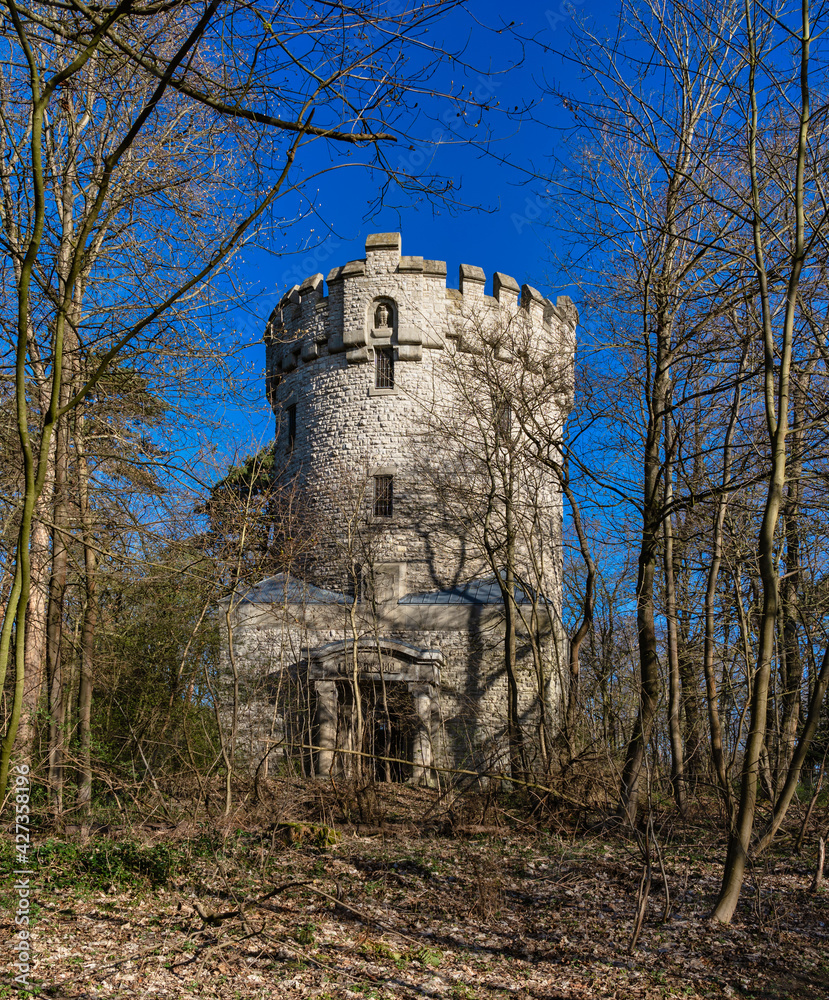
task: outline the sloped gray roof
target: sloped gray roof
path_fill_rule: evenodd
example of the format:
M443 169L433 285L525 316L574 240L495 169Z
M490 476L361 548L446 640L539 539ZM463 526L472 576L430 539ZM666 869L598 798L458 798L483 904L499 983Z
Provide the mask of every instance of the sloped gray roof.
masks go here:
M406 595L399 600L398 604L423 605L490 605L503 603L502 594L495 575L489 576L470 581L468 583L432 592ZM519 604L532 604L534 592L524 585L516 584L514 588L515 602Z
M288 574L280 573L244 589L240 586L236 596L239 603L260 604L306 604L342 605L350 602L351 598L343 593L320 588ZM452 587L430 592L408 594L399 599L398 603L405 605L451 605L480 606L503 604L502 595L495 574L493 574ZM517 582L514 588L516 604L529 605L537 595L526 585Z
M281 573L263 580L238 593L238 597L242 603L261 604L346 604L350 599L342 593L319 588L289 574Z

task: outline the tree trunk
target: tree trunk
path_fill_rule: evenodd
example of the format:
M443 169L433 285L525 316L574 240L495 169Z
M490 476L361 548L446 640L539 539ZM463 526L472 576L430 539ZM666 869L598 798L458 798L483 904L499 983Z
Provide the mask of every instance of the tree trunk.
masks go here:
M571 639L569 653L569 669L567 706L565 716L565 738L571 762L575 755L576 749L576 735L579 700L580 666L580 651L584 640L592 628L595 600L595 566L589 544L582 525L580 507L570 487L566 459L563 465L555 464L555 470L562 490L570 505L573 524L578 539L580 552L586 568L584 595L582 603L582 619Z
M359 673L359 642L360 634L357 605L360 598L360 589L363 583L355 567L354 560L353 541L350 524L348 540L348 552L352 567L352 577L354 592L349 607L349 622L351 637L351 683L353 700L351 722L351 748L355 753L345 756L345 772L353 774L359 781L367 768L363 757L364 745L362 694Z
M54 525L52 535L52 571L50 580L46 644L49 684L49 752L48 797L50 814L55 818L62 816L66 732L65 728L68 694L64 666L63 634L64 602L67 580L69 555L68 546L69 519L67 489L69 455L66 421L62 420L55 435L56 447L54 501Z
M45 489L38 502L38 517L33 521L30 547L31 553L31 586L26 621L26 635L24 664L25 674L23 704L17 738L21 761L33 766L36 741L38 734L38 715L41 708L46 676L46 642L48 597L51 562L50 532L46 522L51 520L51 489Z
M504 661L508 687L508 736L510 773L512 778L519 780L526 780L526 763L524 750L523 735L520 718L519 693L516 669L517 657L517 641L515 596L515 577L510 555L508 555L504 575L503 595L505 620Z
M810 700L806 723L792 755L785 780L777 798L772 819L757 845L757 854L768 847L781 824L799 784L801 772L810 746L819 724L824 700L829 682L829 648L827 646Z
M720 895L712 916L717 920L726 923L730 922L737 905L743 881L754 823L757 797L757 788L765 737L771 662L777 616L777 582L774 547L774 537L782 489L782 474L785 469L785 460L780 453L782 449L775 448L775 474L771 478L759 541L760 568L763 585L763 605L757 666L752 686L749 729L743 759L740 794L736 822L730 835Z
M795 222L794 244L790 252L786 304L780 343L776 342L765 261L760 204L761 181L758 176L757 159L758 119L756 77L758 61L753 31L749 23L748 45L750 116L747 134L753 217L756 274L760 293L764 358L764 404L770 450L769 484L758 542L758 558L763 594L763 601L759 629L759 648L751 698L749 731L743 760L739 806L735 827L730 836L721 892L712 916L722 922L729 922L736 909L743 880L754 823L760 762L764 748L770 675L778 613L778 567L775 536L783 499L787 465L786 443L789 421L790 380L793 344L800 279L806 255L804 208L805 198L805 174L809 133L810 105L808 76L810 37L808 0L804 0L802 11L800 66L801 102L793 206Z
M640 776L658 705L661 686L660 682L655 614L654 586L658 549L663 517L660 477L663 470L661 449L663 424L669 383L669 362L670 332L666 321L660 317L656 334L656 355L654 361L653 385L648 396L648 419L643 458L643 521L636 588L637 622L640 680L637 718L627 748L620 789L620 809L632 823L635 819L638 806ZM649 317L650 311L646 302L642 315Z
M668 718L672 759L671 784L679 812L684 816L686 808L684 750L680 722L680 700L681 696L676 597L674 570L673 525L671 506L673 500L672 465L671 452L674 444L668 444L666 432L665 492L665 516L663 522L663 561L665 576L666 599L667 649L669 685Z
M48 705L44 703L44 689L48 696L47 679L47 628L49 589L52 561L51 532L49 526L52 522L55 484L55 441L53 437L46 456L42 490L35 502L29 545L30 575L29 593L24 630L22 707L16 741L22 761L32 766L36 741L43 726L43 720L39 720L39 712ZM45 409L49 402L41 399L41 408ZM46 749L47 739L42 741Z
M678 664L681 684L681 706L684 719L684 730L685 762L687 774L687 782L690 787L696 787L697 782L706 776L709 764L707 750L704 740L698 670L700 655L699 647L690 644L686 630L680 627L679 631L680 639Z
M97 555L93 546L94 540L89 499L89 478L84 436L84 416L79 410L76 420L75 429L78 470L79 501L84 545L85 595L81 640L81 661L78 704L79 750L78 789L77 805L82 815L90 812L92 798L91 725L91 715L93 692L93 671L98 607L97 594Z
M794 383L792 393L793 425L790 437L791 455L782 512L786 544L784 575L780 583L780 610L781 624L779 670L781 712L777 752L775 756L774 789L775 798L779 797L794 752L800 709L801 686L803 682L803 665L798 638L798 624L800 620L799 593L801 584L800 541L800 515L803 466L802 456L804 441L802 407L809 382L808 373Z
M627 748L621 784L621 807L628 819L634 823L637 814L640 778L646 749L650 736L659 700L660 686L653 593L656 563L656 550L655 539L658 526L653 524L652 518L647 518L640 555L637 585L637 625L639 645L640 685L638 712L632 735Z

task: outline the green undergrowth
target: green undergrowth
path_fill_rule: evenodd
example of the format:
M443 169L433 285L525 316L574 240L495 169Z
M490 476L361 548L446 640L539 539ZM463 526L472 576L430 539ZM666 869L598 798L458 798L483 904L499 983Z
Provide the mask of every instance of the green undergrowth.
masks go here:
M82 844L54 839L45 840L30 851L30 866L38 883L56 888L76 888L134 890L145 888L156 889L166 884L175 870L180 870L182 858L181 851L168 844L144 845L132 839L114 839L104 838Z

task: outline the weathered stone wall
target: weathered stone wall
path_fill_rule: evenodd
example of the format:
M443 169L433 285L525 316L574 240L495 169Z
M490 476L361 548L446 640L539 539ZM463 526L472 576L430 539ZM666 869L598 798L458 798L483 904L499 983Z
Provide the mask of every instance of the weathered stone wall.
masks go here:
M378 610L359 605L353 630L348 606L253 604L234 600L231 609L233 654L239 679L240 695L237 722L237 750L243 759L257 767L270 746L272 766L286 757L303 758L301 743L314 738L316 703L314 685L306 680L311 651L356 637L371 657L372 639L379 637L442 653L438 699L438 716L432 730L434 761L439 767L496 768L505 766L507 684L503 661L502 609L495 606L412 606L389 604ZM538 683L526 634L519 629L519 658L517 668L520 714L531 755L536 752L539 715ZM558 710L565 666L556 662L554 623L547 617L541 628L547 672L545 699L552 712ZM223 724L228 732L231 724L230 700L232 672L226 646L221 670L224 692ZM305 752L305 771L310 772L313 766Z

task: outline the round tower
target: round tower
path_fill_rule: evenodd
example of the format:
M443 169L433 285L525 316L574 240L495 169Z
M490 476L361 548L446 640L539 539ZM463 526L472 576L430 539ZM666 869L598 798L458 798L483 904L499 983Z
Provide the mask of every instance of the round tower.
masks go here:
M305 573L316 585L348 591L353 564L366 561L347 528L356 513L370 528L370 556L379 596L388 600L469 580L485 571L486 565L473 550L435 542L435 505L440 503L423 463L432 455L453 455L452 434L463 433L461 412L469 408L467 371L480 377L481 344L493 345L511 372L535 349L544 360L547 384L551 357L560 380L548 418L561 425L569 411L577 314L568 298L553 304L528 285L521 286L506 274L496 273L488 296L484 272L476 266L460 265L458 289L447 288L445 262L401 254L401 236L395 233L368 236L365 258L310 277L286 293L267 323L267 394L276 417L276 462L286 479L295 479L306 501L306 512L318 521L318 534ZM552 504L556 508L554 487L547 482Z

